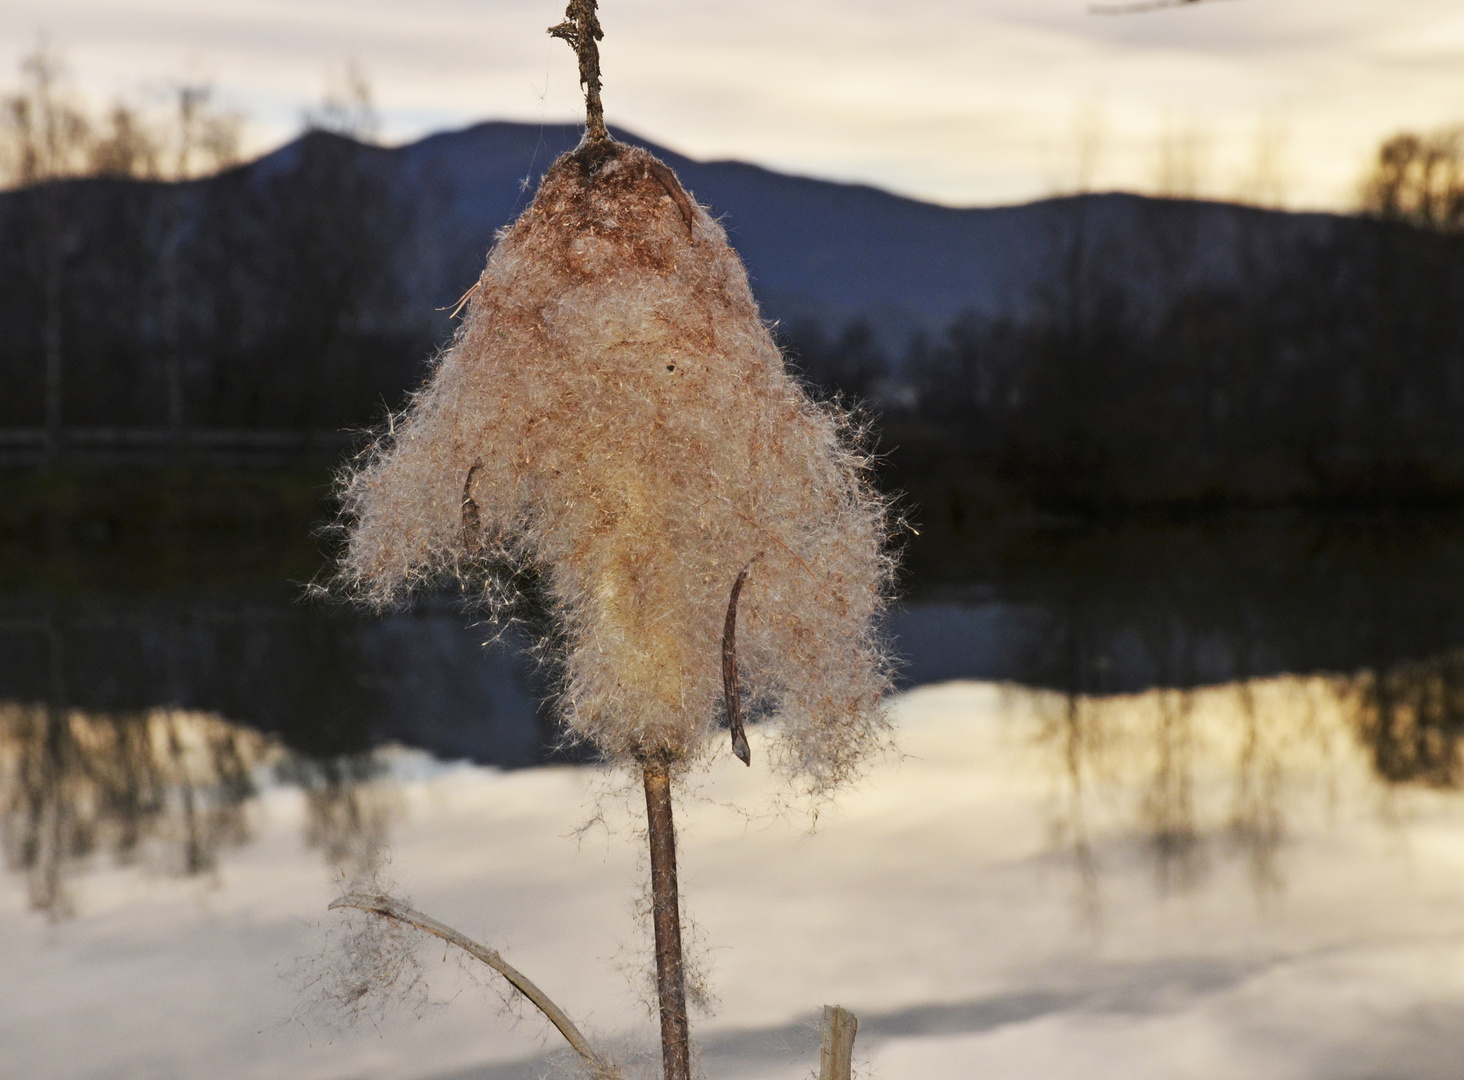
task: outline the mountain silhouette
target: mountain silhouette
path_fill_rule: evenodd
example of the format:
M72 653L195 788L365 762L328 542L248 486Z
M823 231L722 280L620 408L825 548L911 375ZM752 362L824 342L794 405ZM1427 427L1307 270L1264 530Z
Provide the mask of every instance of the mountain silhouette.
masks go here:
M1153 291L1201 277L1222 283L1243 274L1238 241L1243 232L1265 233L1269 242L1325 231L1332 216L1265 211L1216 202L1154 199L1127 194L1089 194L990 208L950 208L895 195L873 187L794 176L739 161L697 161L616 128L614 137L652 150L675 170L691 193L720 220L745 264L766 318L787 326L811 319L833 330L855 319L870 323L885 349L897 352L916 331L938 333L962 311L992 316L1023 312L1036 302L1043 282L1058 271L1078 228L1087 231L1083 242L1105 250L1127 277ZM387 150L361 149L380 157L393 205L410 212L410 260L401 264L403 296L421 312L452 305L479 273L495 233L526 208L546 167L581 138L580 126L486 122ZM292 166L309 134L260 160L252 167L265 172ZM1153 243L1155 229L1179 235L1163 243Z

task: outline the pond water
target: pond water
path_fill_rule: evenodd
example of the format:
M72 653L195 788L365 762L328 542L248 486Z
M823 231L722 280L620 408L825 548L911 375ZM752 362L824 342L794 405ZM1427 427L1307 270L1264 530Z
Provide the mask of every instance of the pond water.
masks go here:
M817 1054L805 1020L835 998L859 1014L865 1064L880 1076L1455 1076L1464 1048L1464 800L1458 797L1464 729L1464 526L1452 521L1268 520L1206 528L1162 525L1023 533L913 587L888 627L905 660L895 712L903 757L886 760L830 807L783 798L773 777L718 755L682 808L685 896L719 1007L698 1025L708 1076L804 1076ZM321 911L346 876L382 862L423 908L493 942L627 1054L649 1044L647 1015L631 1007L643 977L634 792L612 773L559 751L540 673L518 648L442 599L381 620L301 604L285 586L143 593L17 593L0 600L0 831L6 852L0 1040L18 1077L229 1076L534 1077L556 1062L536 1020L497 1021L493 988L436 955L418 1006L338 1036L301 988L336 921Z

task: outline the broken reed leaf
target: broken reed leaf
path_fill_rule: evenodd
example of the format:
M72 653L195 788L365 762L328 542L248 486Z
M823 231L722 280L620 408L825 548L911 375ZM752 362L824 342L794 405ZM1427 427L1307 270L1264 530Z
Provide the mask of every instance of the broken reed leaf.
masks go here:
M470 557L480 555L483 547L481 517L479 508L471 493L474 475L481 467L481 461L476 461L469 469L464 483L461 504L462 541L464 549Z
M736 620L739 597L752 562L740 571L732 587L725 620L722 648L723 675L725 704L734 755L746 765L750 767L751 761L750 749L742 722L740 692L736 652Z
M473 940L435 919L386 894L350 892L328 904L327 910L353 909L377 916L392 923L416 928L460 949L498 973L538 1009L555 1027L590 1069L596 1080L620 1080L621 1074L613 1063L594 1050L566 1013L535 984L501 957L498 952Z
M739 693L776 721L770 757L817 793L841 782L888 739L882 699L890 684L890 663L877 627L893 581L887 505L867 481L867 461L844 413L812 401L788 371L749 290L745 270L716 221L689 197L670 169L643 149L589 138L549 168L530 207L496 242L452 344L394 425L340 479L348 543L338 580L354 597L379 608L441 581L473 582L490 608L504 585L481 585L497 566L532 565L540 576L565 648L557 703L568 731L616 761L663 757L679 769L708 751L727 696L720 659L728 583L760 551L755 587L739 599L735 645Z
M449 315L449 319L456 318L461 311L468 303L473 295L479 287L479 283L476 282L468 288L451 308ZM447 307L443 307L434 309L438 311L448 311Z
M685 220L690 238L694 241L694 211L689 198L672 171L664 164L653 158L649 164L650 171L672 199Z

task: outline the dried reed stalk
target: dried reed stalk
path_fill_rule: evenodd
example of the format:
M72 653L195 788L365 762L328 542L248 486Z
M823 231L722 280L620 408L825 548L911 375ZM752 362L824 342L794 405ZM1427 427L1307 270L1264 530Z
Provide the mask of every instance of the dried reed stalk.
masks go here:
M576 51L579 67L580 84L586 96L587 114L587 133L591 140L607 139L601 100L601 83L597 42L603 38L596 11L596 0L570 0L566 13L566 21L550 28L547 32L552 36L564 40Z
M680 921L670 769L665 761L647 761L643 768L647 810L652 886L652 908L664 1080L690 1080L689 1026L686 1007L685 980Z
M823 1017L819 1080L851 1080L853 1047L858 1026L857 1018L842 1006L824 1006Z
M788 371L748 289L745 271L717 222L693 203L691 229L648 152L611 141L589 141L552 164L531 206L496 244L456 337L408 408L341 479L348 544L339 579L349 592L372 606L389 606L419 587L456 579L491 608L513 581L497 572L531 567L542 582L566 646L559 707L567 729L615 762L662 755L679 771L705 755L731 703L722 660L729 592L748 563L736 610L735 651L739 707L776 721L769 751L773 764L818 792L838 785L887 739L882 703L890 667L877 627L892 577L886 506L869 484L865 460L841 414L811 401Z
M339 578L350 594L381 608L421 586L455 578L493 609L525 568L543 582L565 650L559 705L567 730L609 759L641 768L647 801L658 988L666 1080L689 1080L689 1056L671 799L672 780L705 754L724 715L737 757L750 764L742 707L777 721L772 762L819 793L846 779L888 736L882 702L890 681L890 661L876 627L893 577L887 505L870 486L865 458L845 416L811 401L787 370L723 230L653 154L609 139L602 120L596 0L571 0L564 22L549 31L575 48L587 101L587 136L549 168L529 209L499 237L479 281L460 301L467 311L457 335L405 412L340 480L348 543Z

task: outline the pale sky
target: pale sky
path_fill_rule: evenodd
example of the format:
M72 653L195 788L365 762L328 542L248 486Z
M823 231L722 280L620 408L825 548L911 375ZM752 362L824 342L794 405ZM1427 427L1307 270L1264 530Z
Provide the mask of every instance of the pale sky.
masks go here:
M608 120L695 158L739 158L799 174L862 182L952 205L1007 203L1083 187L1247 196L1297 207L1348 207L1379 139L1397 130L1464 123L1464 0L1228 0L1122 17L1093 15L1077 0L602 0L604 93ZM561 0L6 0L0 7L0 87L16 84L18 59L43 35L67 61L77 87L98 102L115 95L156 103L178 80L210 79L222 100L249 116L248 147L260 151L295 134L301 114L352 61L368 75L389 143L485 119L557 122L583 117L571 52L543 31L563 16Z

